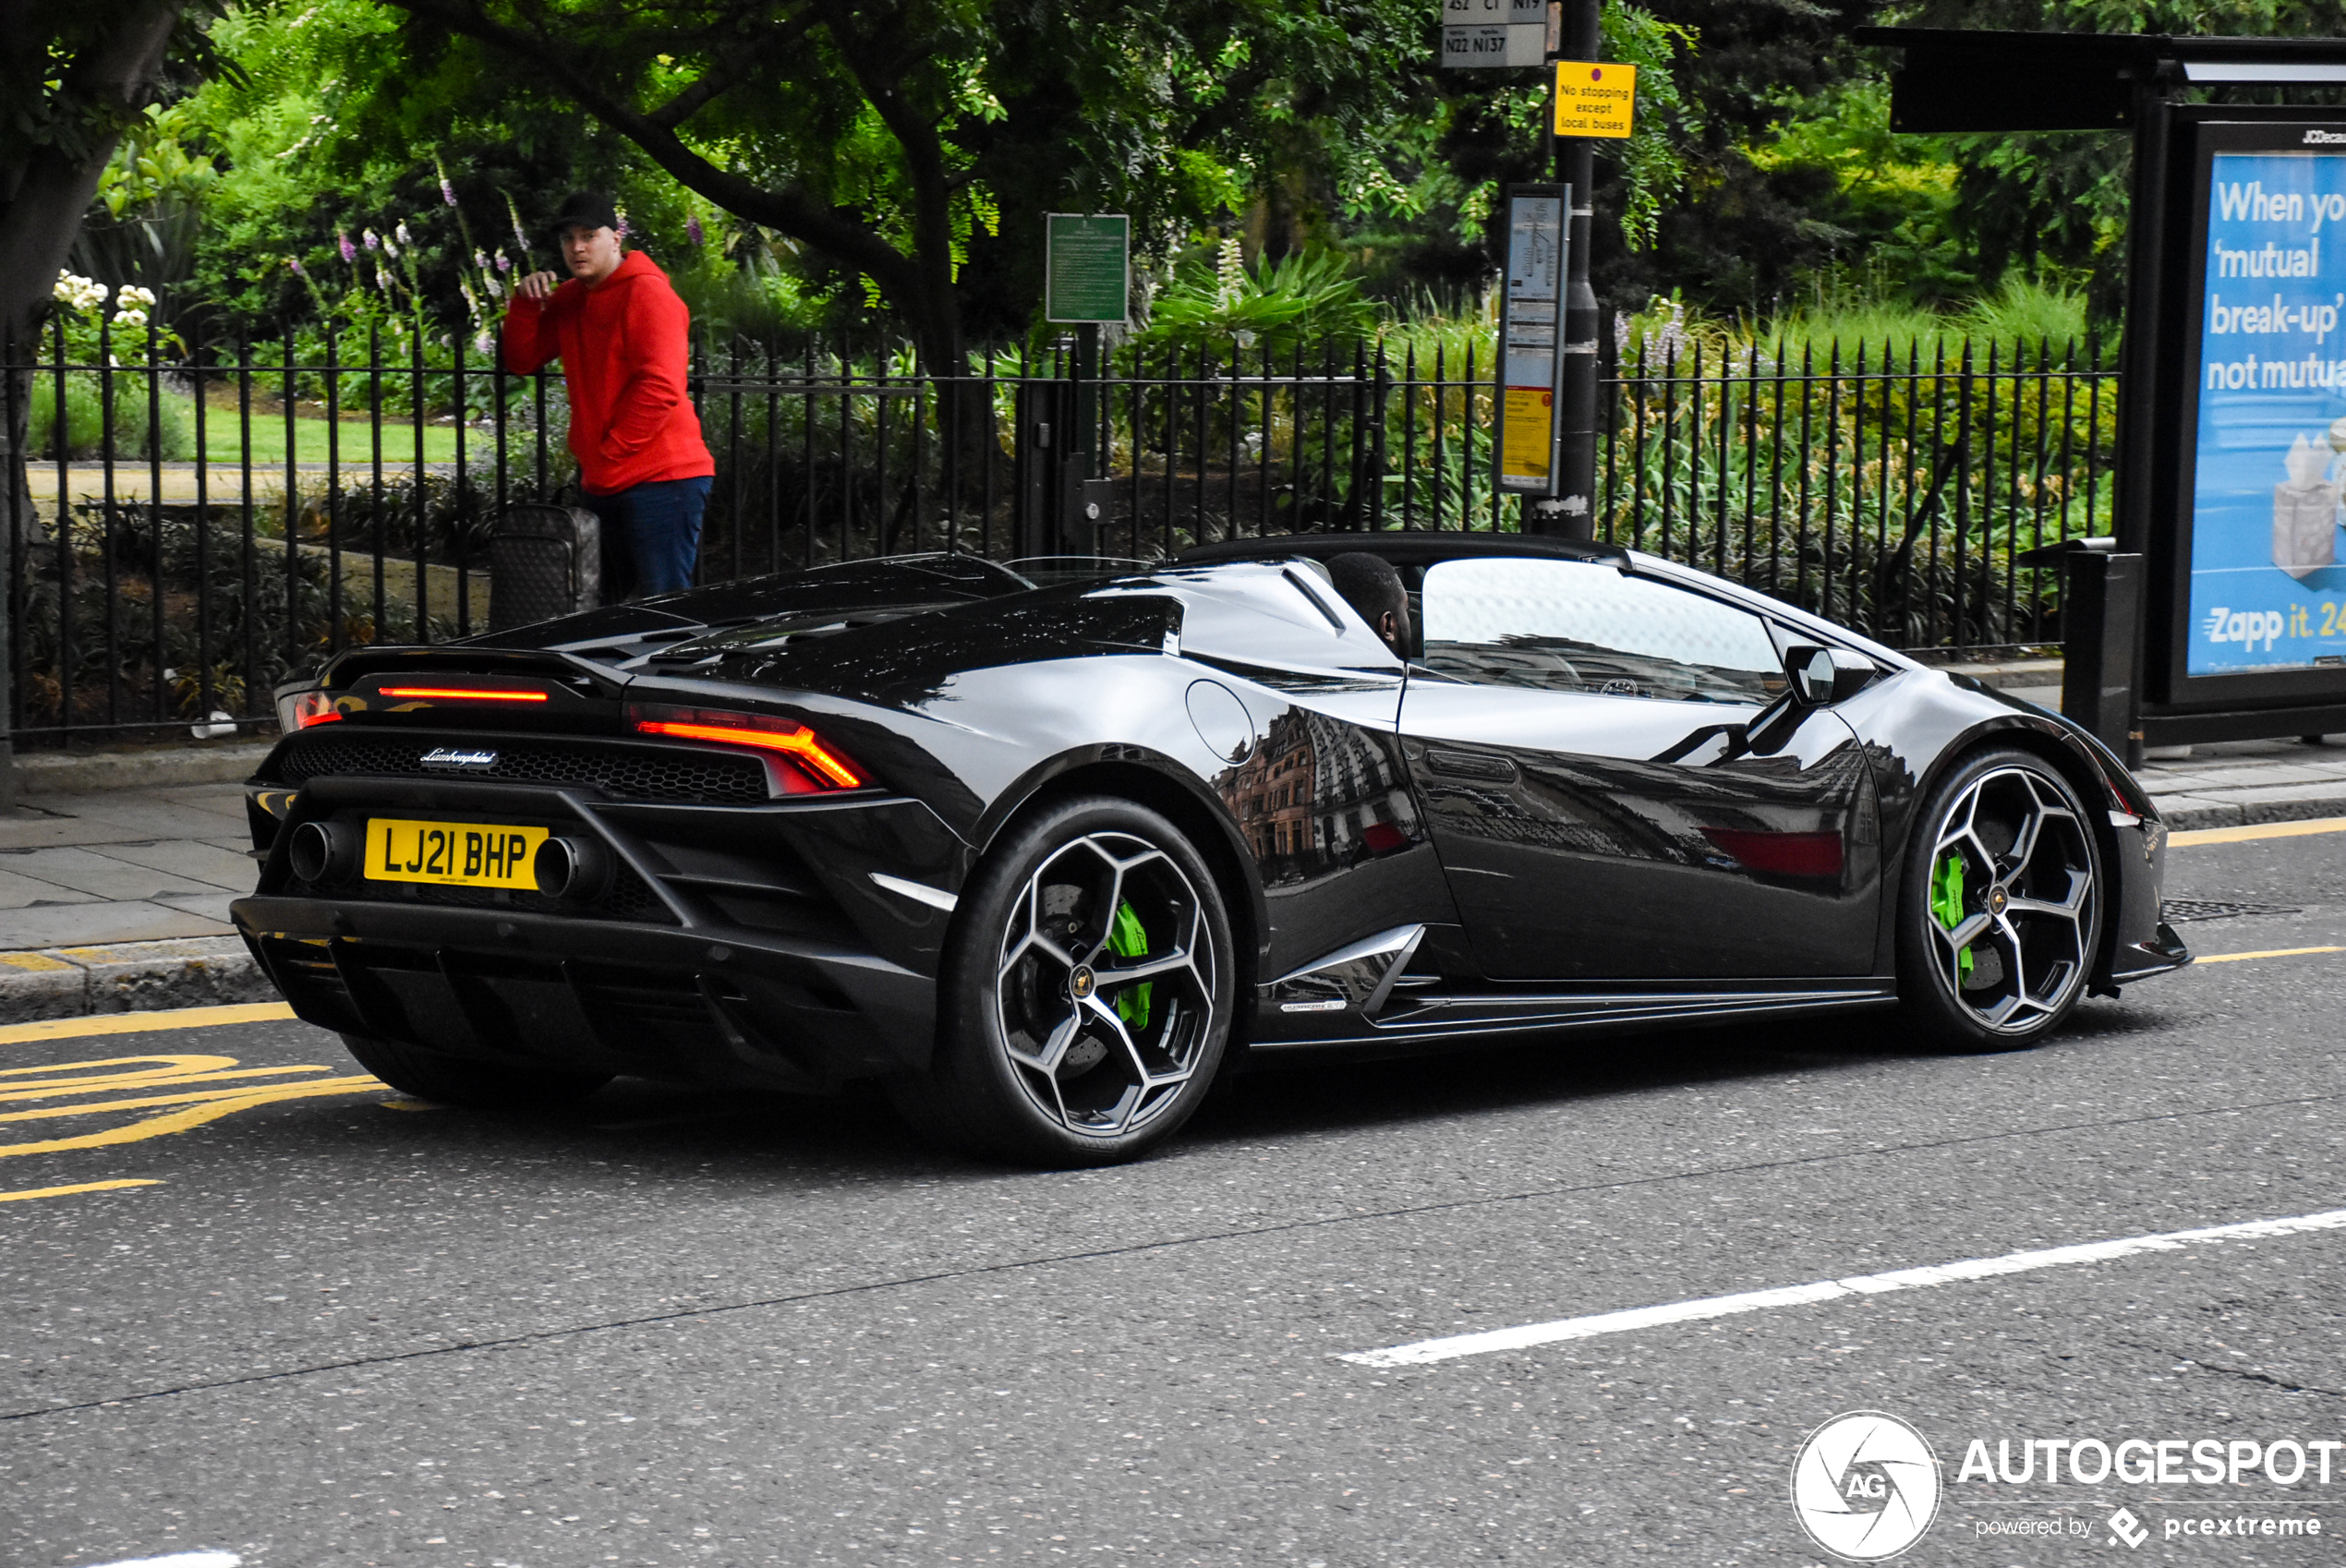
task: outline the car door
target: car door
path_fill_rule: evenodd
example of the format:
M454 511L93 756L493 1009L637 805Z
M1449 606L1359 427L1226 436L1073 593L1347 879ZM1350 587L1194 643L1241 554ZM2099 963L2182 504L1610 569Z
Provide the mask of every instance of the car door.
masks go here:
M1491 977L1512 980L1688 979L1865 975L1872 968L1880 887L1878 820L1865 756L1851 729L1828 708L1795 705L1770 622L1737 605L1610 564L1540 557L1478 557L1440 561L1426 571L1421 599L1423 654L1406 684L1401 718L1405 757L1478 960Z

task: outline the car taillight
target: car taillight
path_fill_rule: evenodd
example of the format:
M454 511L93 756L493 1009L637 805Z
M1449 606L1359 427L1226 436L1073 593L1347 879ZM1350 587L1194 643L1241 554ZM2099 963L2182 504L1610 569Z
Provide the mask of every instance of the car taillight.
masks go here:
M504 689L417 686L382 686L376 689L379 695L393 698L466 702L528 704L540 704L550 700L550 694L544 692Z
M321 689L309 689L281 699L278 704L278 715L281 732L287 734L320 724L337 721L343 717L335 708L332 696Z
M867 781L853 763L808 727L787 720L756 714L630 704L626 713L632 728L639 733L754 748L790 762L793 775L802 777L816 790L857 789Z

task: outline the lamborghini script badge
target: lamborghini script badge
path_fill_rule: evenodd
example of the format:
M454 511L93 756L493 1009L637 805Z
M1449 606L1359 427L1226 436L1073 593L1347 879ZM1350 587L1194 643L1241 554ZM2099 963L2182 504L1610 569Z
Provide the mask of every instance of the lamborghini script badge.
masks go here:
M498 754L495 751L466 751L442 747L427 752L420 760L423 766L437 768L468 768L491 766L497 762Z

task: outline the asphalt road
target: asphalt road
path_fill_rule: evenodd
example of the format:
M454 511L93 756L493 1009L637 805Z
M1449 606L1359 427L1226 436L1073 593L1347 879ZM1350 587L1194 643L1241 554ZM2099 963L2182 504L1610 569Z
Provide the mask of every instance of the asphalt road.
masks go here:
M1473 1333L1898 1270L2346 1209L2340 1106L2346 951L2211 962L2093 1004L2038 1052L1954 1059L1901 1051L1893 1020L1574 1043L1249 1080L1155 1160L1114 1171L1035 1175L937 1156L878 1108L623 1084L561 1117L502 1118L415 1105L366 1080L330 1036L286 1020L14 1041L0 1054L0 1565L47 1568L207 1551L267 1568L1016 1562L1350 1564L1821 1563L1789 1493L1803 1439L1841 1412L1886 1411L1929 1440L1945 1481L1935 1521L1902 1562L1999 1567L2088 1560L2327 1564L2346 1559L2346 1230L2194 1242L1985 1277L1953 1277L1403 1366L1338 1357ZM2169 894L2294 907L2183 927L2202 955L2346 947L2346 832L2178 848ZM2176 1442L2166 1480L2045 1481L2043 1441ZM1856 1465L1901 1509L1924 1497L1910 1473ZM2010 1483L1965 1462L1977 1453L2040 1466ZM2193 1480L2202 1440L2226 1475Z

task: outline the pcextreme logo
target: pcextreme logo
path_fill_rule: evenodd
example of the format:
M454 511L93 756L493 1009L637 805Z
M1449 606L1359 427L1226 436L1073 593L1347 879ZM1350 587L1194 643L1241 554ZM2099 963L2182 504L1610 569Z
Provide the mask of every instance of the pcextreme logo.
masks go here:
M1937 1514L1941 1498L1941 1476L1935 1453L1917 1428L1897 1417L1879 1412L1856 1411L1832 1417L1809 1434L1796 1457L1790 1487L1794 1510L1807 1534L1825 1551L1852 1562L1881 1562L1904 1552L1927 1532Z

